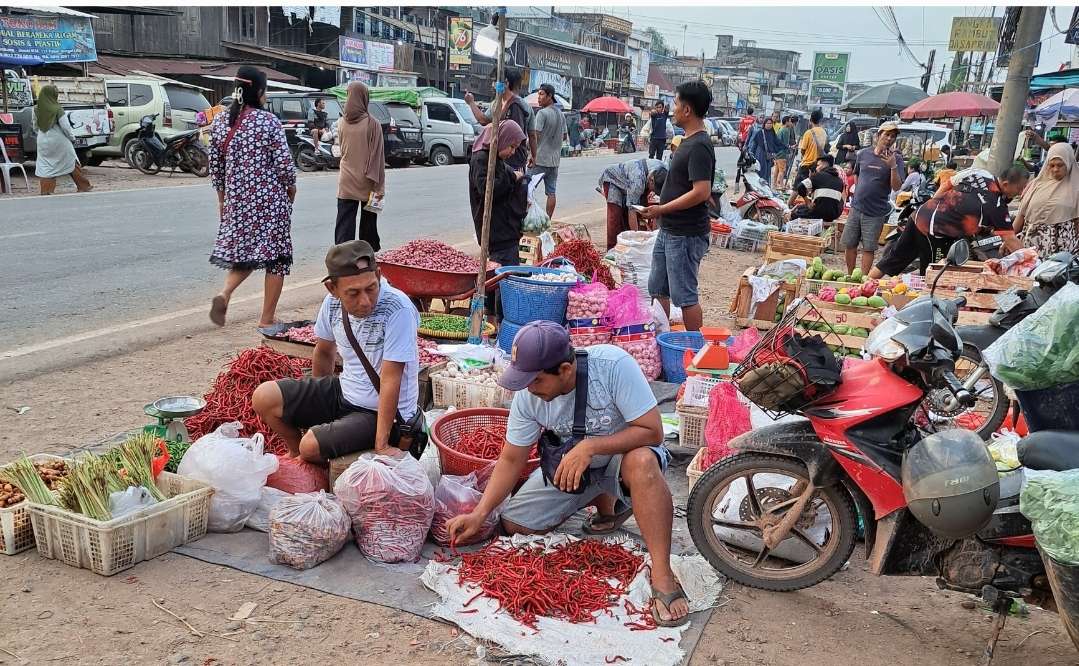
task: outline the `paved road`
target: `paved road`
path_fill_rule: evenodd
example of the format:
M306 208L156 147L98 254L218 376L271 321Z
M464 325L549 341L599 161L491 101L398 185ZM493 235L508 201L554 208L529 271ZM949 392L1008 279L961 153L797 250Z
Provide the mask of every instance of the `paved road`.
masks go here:
M5 351L132 321L158 317L204 304L219 289L222 273L206 261L217 229L216 200L206 183L197 185L0 201L0 280L4 295L0 302L0 359ZM384 247L391 247L423 235L451 243L468 242L473 236L466 186L467 165L388 170L386 210L378 220ZM293 219L293 235L296 263L286 285L321 277L324 253L334 237L337 173L301 178ZM601 169L627 156L565 159L560 172L557 219L596 215L604 203L594 189ZM735 153L723 148L720 163L731 173ZM237 294L256 292L256 284L245 284Z

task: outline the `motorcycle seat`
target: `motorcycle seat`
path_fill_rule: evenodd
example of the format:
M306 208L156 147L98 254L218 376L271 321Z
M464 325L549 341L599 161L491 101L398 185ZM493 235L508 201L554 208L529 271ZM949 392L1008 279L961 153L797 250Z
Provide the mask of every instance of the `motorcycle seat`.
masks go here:
M189 130L191 131L184 132L171 137L165 141L166 145L174 143L178 141L183 140L193 135L197 134L200 130Z
M1046 430L1033 433L1022 439L1017 445L1018 459L1023 466L1036 470L1062 471L1074 469L1079 469L1079 432Z

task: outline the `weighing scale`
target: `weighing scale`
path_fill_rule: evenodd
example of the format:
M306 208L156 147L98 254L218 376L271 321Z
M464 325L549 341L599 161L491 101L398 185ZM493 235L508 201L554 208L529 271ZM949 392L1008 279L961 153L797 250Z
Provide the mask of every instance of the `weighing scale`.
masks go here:
M190 436L183 419L200 413L206 406L205 400L190 396L172 396L159 399L144 406L144 414L156 419L158 423L144 426L143 431L161 439L167 441L191 443Z
M725 379L732 375L737 366L731 366L729 358L728 347L731 341L731 335L728 329L720 327L703 327L699 330L705 340L704 346L698 351L687 349L684 353L683 362L688 375L695 375L719 379Z

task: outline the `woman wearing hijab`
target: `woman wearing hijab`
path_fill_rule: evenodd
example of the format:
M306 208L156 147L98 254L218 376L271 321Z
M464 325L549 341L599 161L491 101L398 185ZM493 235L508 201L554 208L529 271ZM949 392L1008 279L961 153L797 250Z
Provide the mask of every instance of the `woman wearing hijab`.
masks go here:
M854 154L861 148L860 143L857 125L853 122L849 122L846 128L846 131L841 134L837 142L836 164L844 164L848 161L853 160Z
M514 266L519 264L519 252L522 224L527 211L527 194L523 171L516 171L505 161L513 156L518 146L527 139L521 127L514 120L502 120L498 126L497 146L492 146L493 122L486 125L474 145L469 166L469 197L477 242L481 244L485 198L489 173L488 169L491 149L496 151L496 160L490 176L494 178L489 235L489 259L504 266ZM492 316L501 309L496 290L487 292L488 314Z
M606 231L606 246L608 250L616 245L618 234L632 227L637 228L637 214L630 207L634 205L649 206L648 193L657 193L661 190L667 174L667 168L661 161L652 159L636 159L630 161L609 166L601 174L598 188L605 197L607 202Z
M35 174L40 180L40 195L52 195L56 189L56 177L70 175L80 193L92 190L92 186L83 174L73 145L74 139L69 121L58 101L58 89L50 84L41 89L34 111L34 120L37 132L37 158L35 164Z
M213 298L209 319L223 327L231 294L255 270L265 270L263 306L258 325L264 327L275 324L276 309L285 278L293 262L293 247L291 237L291 214L296 191L295 166L280 119L265 109L266 75L253 67L243 66L237 72L232 102L227 113L219 114L212 124L209 167L211 182L218 195L220 224L210 263L227 270L223 291Z
M368 242L376 252L380 250L380 240L377 229L377 216L385 191L385 163L384 142L381 124L368 113L369 93L367 86L359 82L351 82L348 87L343 119L339 124L341 153L338 195L338 209L335 232L335 244L356 240L356 216L360 215L359 239Z
M1052 144L1048 151L1045 166L1038 175L1027 187L1023 195L1013 228L1016 233L1025 232L1025 243L1035 248L1041 257L1046 258L1057 252L1079 253L1079 171L1073 149L1066 143Z
M754 124L750 129L746 144L745 150L756 159L759 165L759 170L758 174L764 184L772 183L772 165L774 156L786 149L779 140L775 132L772 118L766 118L761 128Z

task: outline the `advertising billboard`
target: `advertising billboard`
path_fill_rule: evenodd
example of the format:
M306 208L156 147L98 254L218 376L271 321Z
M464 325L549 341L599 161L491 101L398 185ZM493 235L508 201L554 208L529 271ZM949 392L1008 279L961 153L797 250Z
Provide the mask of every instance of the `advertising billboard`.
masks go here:
M97 57L94 33L89 18L69 16L0 16L0 57L14 64L95 62Z

